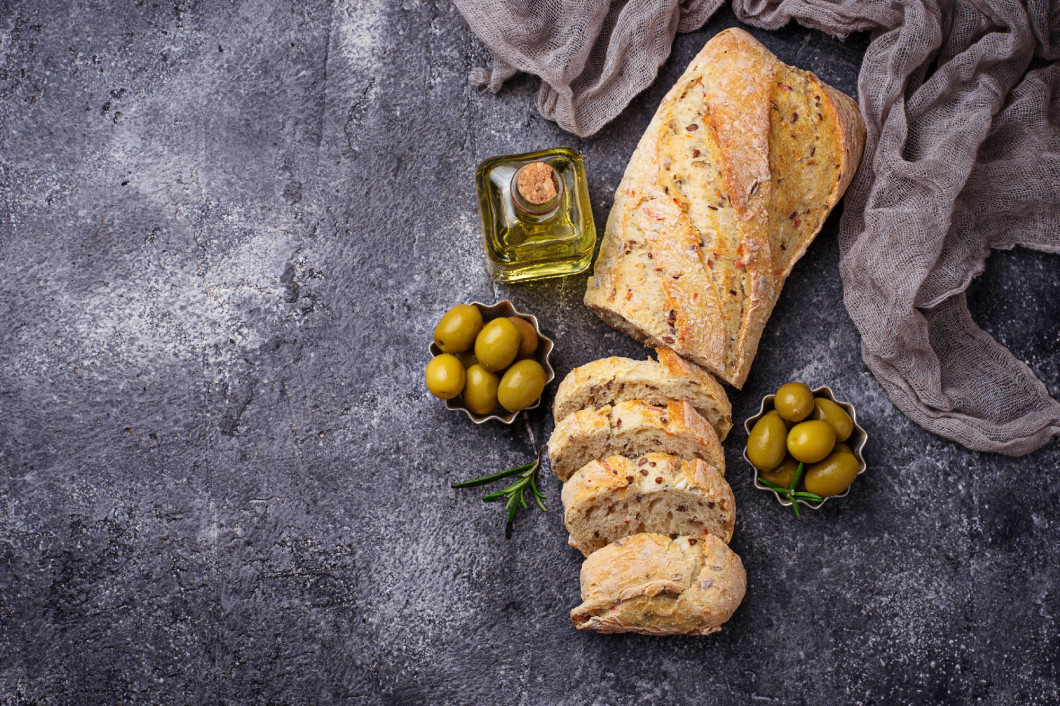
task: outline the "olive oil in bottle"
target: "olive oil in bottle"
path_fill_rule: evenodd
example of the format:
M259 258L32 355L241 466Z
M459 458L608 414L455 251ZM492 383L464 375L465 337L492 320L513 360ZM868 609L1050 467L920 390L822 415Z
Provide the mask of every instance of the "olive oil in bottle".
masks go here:
M575 150L568 147L531 153L494 157L484 161L477 169L476 180L481 220L484 232L487 268L491 277L498 282L514 282L575 274L586 270L591 263L596 241L596 232L589 200L583 157Z

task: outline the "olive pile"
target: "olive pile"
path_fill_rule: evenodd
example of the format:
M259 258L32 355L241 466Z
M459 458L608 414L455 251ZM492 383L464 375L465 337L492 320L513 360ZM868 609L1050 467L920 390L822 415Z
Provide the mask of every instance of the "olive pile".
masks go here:
M853 421L844 409L832 400L821 397L815 398L807 385L800 383L786 383L777 390L773 409L756 422L748 437L747 456L764 479L787 489L796 475L799 462L805 464L803 482L806 491L824 497L840 494L850 486L858 474L859 464L851 449L846 443L853 430Z
M443 353L433 358L426 367L425 378L428 390L439 399L452 399L460 394L467 409L479 416L489 415L499 404L512 413L532 406L540 397L545 386L546 374L539 362L529 358L537 351L539 341L535 328L526 320L516 316L497 318L484 323L481 311L474 305L456 305L443 316L434 331L434 342Z

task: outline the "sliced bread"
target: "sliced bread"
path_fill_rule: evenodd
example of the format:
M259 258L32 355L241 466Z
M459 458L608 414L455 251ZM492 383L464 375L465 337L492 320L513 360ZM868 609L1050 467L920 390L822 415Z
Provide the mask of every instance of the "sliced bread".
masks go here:
M741 603L746 589L746 574L740 558L719 539L712 536L681 537L674 539L657 534L638 534L614 542L595 552L584 561L581 571L581 594L583 603L571 611L572 622L577 629L589 629L604 633L631 632L652 635L706 635L719 631Z
M645 532L651 532L674 537L682 535L697 536L712 534L727 542L731 539L735 521L735 500L731 489L719 472L702 460L686 461L668 454L650 453L633 460L620 456L613 456L603 461L591 461L574 474L564 485L561 493L565 525L570 534L569 543L587 556L598 549L625 536Z
M566 417L557 424L548 442L551 469L560 480L565 481L589 461L605 459L613 455L636 457L652 451L668 453L687 459L701 458L724 476L724 454L715 429L687 402L670 401L664 409L636 400L628 400L612 405L581 410Z
M565 377L558 387L554 404L554 418L557 423L576 411L634 399L650 404L664 407L672 400L689 402L714 428L720 440L724 439L731 427L731 405L723 389L710 373L698 366L685 360L669 349L657 348L658 361L652 360L639 361L620 357L601 359L576 368Z

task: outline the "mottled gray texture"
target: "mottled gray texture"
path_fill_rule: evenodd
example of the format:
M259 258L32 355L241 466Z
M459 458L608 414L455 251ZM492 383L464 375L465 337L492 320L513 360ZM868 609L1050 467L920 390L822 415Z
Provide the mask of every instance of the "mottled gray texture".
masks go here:
M789 377L829 385L857 406L870 436L870 469L848 497L798 521L754 488L739 455L739 423L726 448L739 515L733 546L748 567L748 598L720 636L667 639L575 633L566 614L577 603L579 555L564 544L555 479L543 480L552 513L526 514L506 541L500 511L447 483L527 459L552 426L544 407L512 428L476 426L425 395L420 376L435 318L454 301L510 297L556 338L558 373L605 354L643 355L643 348L607 328L580 303L584 277L511 287L490 284L482 265L471 173L483 157L568 142L585 152L599 224L627 160L662 94L708 37L736 21L726 13L695 34L680 36L658 82L592 141L574 140L534 114L532 81L516 79L498 96L468 88L468 72L488 59L451 5L380 2L336 6L128 5L64 9L48 2L0 11L0 702L572 703L867 703L924 702L1055 703L1060 697L1060 493L1057 443L1021 460L975 454L926 433L897 412L861 363L857 335L841 304L834 216L787 283L744 391L732 395L737 423L755 410L761 396ZM1060 288L1055 257L1016 250L994 255L968 297L978 321L1060 393ZM782 58L852 92L865 37L844 42L792 27L754 34Z

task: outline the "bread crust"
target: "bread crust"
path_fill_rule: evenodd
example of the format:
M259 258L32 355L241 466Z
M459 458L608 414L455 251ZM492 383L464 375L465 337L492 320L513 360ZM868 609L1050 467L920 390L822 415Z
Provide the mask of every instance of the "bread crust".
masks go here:
M746 574L741 559L719 539L714 536L669 538L658 534L644 533L625 538L600 549L585 560L581 570L581 593L583 602L571 611L571 621L577 629L589 629L604 633L630 632L651 635L707 635L719 631L741 603L746 589Z
M583 301L610 325L651 346L667 346L739 389L745 382L763 330L785 279L849 184L859 163L865 137L865 126L855 101L809 74L785 65L745 31L730 28L711 39L667 94L636 149L616 193L597 262ZM778 91L813 100L809 110L793 111L778 120ZM812 208L795 208L782 182L786 177L810 197ZM800 130L814 130L821 143L810 143Z
M676 521L688 523L694 520L699 534L712 534L727 543L731 538L735 523L735 501L731 488L717 470L700 459L687 461L665 453L648 453L634 460L615 455L603 461L592 461L585 465L564 484L561 494L565 524L570 534L569 543L587 556L609 542L629 534L640 532L669 533L665 526ZM667 518L662 511L647 510L638 517L616 517L614 524L620 525L607 533L601 516L620 515L646 500L663 499L666 494L678 494L689 499L683 507L683 517ZM587 522L587 510L599 510L594 518ZM679 534L697 534L690 529Z
M714 427L720 441L724 439L731 428L731 404L723 388L710 373L666 348L656 348L658 361L638 361L621 357L600 359L574 369L564 377L557 389L553 407L555 422L559 422L580 409L611 404L631 399L639 399L649 404L665 406L670 400L687 402ZM648 386L656 388L654 393L647 390Z
M548 442L549 459L553 473L562 481L566 481L580 468L592 460L602 460L612 455L637 456L650 451L657 451L705 461L724 475L725 464L724 453L715 430L688 402L670 401L664 409L636 400L627 400L613 405L584 409L569 415L557 424ZM691 449L691 456L681 451Z

